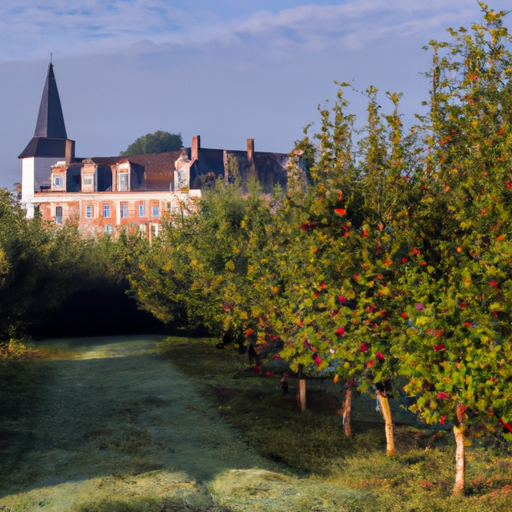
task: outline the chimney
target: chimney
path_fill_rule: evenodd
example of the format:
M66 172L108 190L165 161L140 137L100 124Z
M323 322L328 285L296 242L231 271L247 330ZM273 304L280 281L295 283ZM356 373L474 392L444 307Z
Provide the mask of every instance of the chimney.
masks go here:
M223 150L223 156L224 176L224 180L227 184L229 180L228 155L227 150Z
M249 167L252 168L254 165L254 139L247 139L247 158Z
M73 141L68 139L66 140L65 151L65 161L67 165L68 165L74 161L75 157L75 141Z
M193 136L192 141L191 156L191 160L193 161L198 160L199 155L200 143L200 137L200 135Z

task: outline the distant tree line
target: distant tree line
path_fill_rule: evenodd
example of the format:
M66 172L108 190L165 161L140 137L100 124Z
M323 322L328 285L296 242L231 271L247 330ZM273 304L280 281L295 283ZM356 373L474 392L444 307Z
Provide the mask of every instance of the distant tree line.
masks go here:
M127 298L125 293L128 287L128 281L108 268L110 238L83 238L76 227L70 224L60 227L44 221L38 215L28 220L16 194L3 189L0 192L0 353L10 339L18 339L28 336L76 335L113 333L125 329L155 328L159 322L148 320L147 315L137 309L134 301Z

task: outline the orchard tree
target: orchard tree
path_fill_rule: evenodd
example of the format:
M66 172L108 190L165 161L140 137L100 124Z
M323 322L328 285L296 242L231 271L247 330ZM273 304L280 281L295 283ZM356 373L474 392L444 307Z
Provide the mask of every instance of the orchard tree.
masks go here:
M350 435L350 388L356 384L362 390L375 390L385 419L389 454L394 452L391 417L386 391L397 373L396 360L391 356L393 288L390 283L402 268L402 259L407 252L406 239L409 211L413 208L415 189L409 179L415 169L417 154L414 136L403 137L398 110L398 95L389 95L396 108L392 114L383 119L378 112L375 88L367 91L369 101L367 126L362 130L356 150L352 145L354 117L345 113L347 105L341 89L332 111L322 110L322 129L312 140L307 136L298 143L292 157L289 193L283 209L288 212L279 236L274 239L275 253L266 274L274 267L277 277L266 286L276 290L272 321L284 341L281 357L291 360L292 369L307 368L314 372L334 373L336 382L340 377L346 382L347 394L344 418L346 433ZM265 272L260 272L261 276L258 286L265 289ZM304 157L311 163L306 174L302 163Z
M463 493L466 436L468 432L478 435L487 430L493 431L512 419L512 348L510 343L512 314L512 239L512 161L511 98L512 54L507 50L512 40L503 23L504 12L496 13L481 3L485 23L473 26L472 33L462 29L449 31L453 39L450 43L432 42L434 56L430 113L423 120L427 148L422 183L424 194L419 205L415 257L410 259L402 282L404 293L400 295L404 328L395 349L402 359L402 372L410 379L405 391L418 399L413 408L426 423L453 422L457 448L455 493Z
M124 256L134 296L144 308L166 323L176 322L193 327L206 327L212 334L225 338L234 338L243 344L245 331L256 332L256 321L252 310L256 300L248 264L249 252L253 246L258 245L259 233L272 221L267 198L261 194L256 183L249 183L249 192L244 196L239 183L225 184L222 180L218 180L213 190L205 191L199 203L190 206L184 205L179 213L171 214L160 236L150 245L147 241L138 239L126 239L127 249Z

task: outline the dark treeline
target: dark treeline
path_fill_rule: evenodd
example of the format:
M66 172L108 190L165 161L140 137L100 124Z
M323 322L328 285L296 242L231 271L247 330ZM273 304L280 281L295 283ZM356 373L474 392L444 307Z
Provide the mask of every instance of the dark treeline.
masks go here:
M126 295L128 284L127 278L116 273L109 261L110 239L83 239L75 226L69 225L59 228L46 223L37 216L27 220L16 195L2 189L0 193L0 339L6 342L28 336L42 337L94 335L133 332L146 332L162 328L162 324L149 314L139 309L136 303Z

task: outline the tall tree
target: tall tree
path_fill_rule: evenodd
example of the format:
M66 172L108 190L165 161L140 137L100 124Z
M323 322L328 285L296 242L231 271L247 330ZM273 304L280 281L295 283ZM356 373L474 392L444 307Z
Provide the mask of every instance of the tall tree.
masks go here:
M151 134L147 134L138 138L136 141L129 145L126 151L120 152L120 156L128 156L140 154L155 153L170 151L175 151L183 148L183 142L181 134L172 134L168 132L159 130Z
M416 255L410 259L402 283L403 293L397 297L402 307L404 328L396 345L397 353L402 354L403 372L410 379L405 391L418 398L413 408L427 423L453 421L457 448L455 493L463 493L466 436L496 429L512 420L512 346L510 341L512 314L512 274L509 267L512 257L512 126L512 55L509 50L512 38L503 24L504 12L494 12L480 2L484 15L483 23L473 25L472 30L449 30L453 40L447 43L431 42L434 54L430 111L422 120L425 131L426 157L421 179L424 193L418 206Z

